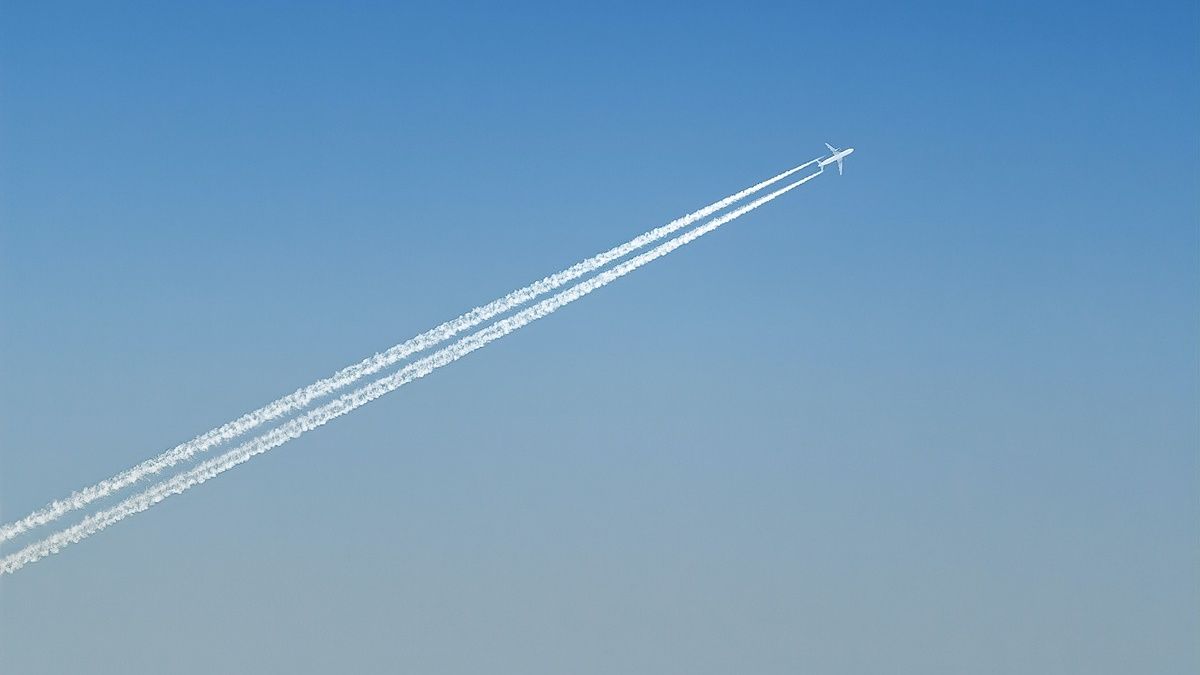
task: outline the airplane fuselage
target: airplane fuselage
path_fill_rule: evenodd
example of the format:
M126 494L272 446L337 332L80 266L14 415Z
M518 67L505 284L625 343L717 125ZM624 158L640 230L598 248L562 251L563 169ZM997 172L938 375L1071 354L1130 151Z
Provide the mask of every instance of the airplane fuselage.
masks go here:
M818 166L821 167L838 162L854 152L854 148L849 148L833 153L830 157L820 160Z

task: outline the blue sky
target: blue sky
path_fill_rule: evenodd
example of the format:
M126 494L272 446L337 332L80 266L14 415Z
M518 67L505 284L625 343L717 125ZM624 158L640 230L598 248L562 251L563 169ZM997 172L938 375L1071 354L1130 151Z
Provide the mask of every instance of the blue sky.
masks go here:
M8 521L472 307L822 152L824 142L858 148L843 177L828 174L712 235L414 385L0 583L0 668L7 672L557 672L1194 672L1199 664L1200 540L1198 536L1200 97L1195 3L908 4L628 5L607 7L276 3L7 4L0 22L0 519Z

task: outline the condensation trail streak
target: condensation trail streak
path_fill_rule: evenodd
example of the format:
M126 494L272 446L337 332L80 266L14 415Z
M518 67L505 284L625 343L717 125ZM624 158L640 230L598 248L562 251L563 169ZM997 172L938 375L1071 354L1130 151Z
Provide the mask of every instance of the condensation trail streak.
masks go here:
M655 260L811 180L818 172L805 177L719 217L513 315L503 319L431 355L416 361L393 374L379 379L285 423L258 437L158 484L111 507L93 514L76 524L0 559L0 573L12 573L24 566L54 553L132 515L142 512L166 498L185 491L357 408L466 355L530 323L539 319L646 264Z
M664 225L646 232L622 244L476 308L448 322L294 392L95 484L76 491L66 498L56 500L18 520L0 527L0 543L37 527L50 523L66 514L129 486L146 477L163 471L217 445L236 438L268 421L300 410L316 399L329 395L365 377L384 370L411 355L428 349L487 320L523 305L542 295L719 211L796 173L818 161L814 160L800 165Z

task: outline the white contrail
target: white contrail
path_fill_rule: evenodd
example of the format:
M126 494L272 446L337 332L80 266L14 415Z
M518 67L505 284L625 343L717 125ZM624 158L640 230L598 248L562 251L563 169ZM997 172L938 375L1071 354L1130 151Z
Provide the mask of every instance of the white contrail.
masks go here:
M716 212L721 210L813 164L815 159L784 172L694 212L637 236L629 241L476 308L452 320L281 398L100 482L73 492L69 497L54 501L19 520L0 526L0 543L34 528L49 523L66 514L133 484L146 476L160 472L224 442L237 437L265 422L301 409L313 401L397 363L406 357L432 347L491 318L515 308Z
M503 319L403 368L287 422L258 437L158 484L111 507L89 516L77 524L0 559L0 573L12 573L24 566L56 552L132 515L146 510L169 496L182 493L192 487L324 424L468 354L582 297L620 277L706 234L816 177L818 171L719 217L513 315Z

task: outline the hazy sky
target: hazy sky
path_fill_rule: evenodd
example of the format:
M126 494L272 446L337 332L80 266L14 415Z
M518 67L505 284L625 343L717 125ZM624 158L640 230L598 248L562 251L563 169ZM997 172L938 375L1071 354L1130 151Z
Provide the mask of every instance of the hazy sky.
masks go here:
M470 308L825 151L822 142L858 148L841 177L829 173L712 235L422 381L0 582L0 672L798 673L1196 672L1200 665L1200 78L1196 3L1138 3L657 5L398 8L387 3L5 3L0 21L0 519L6 522Z

